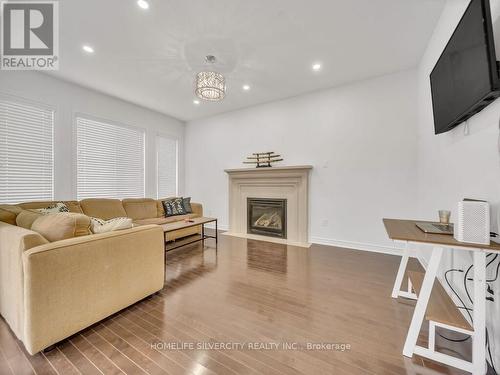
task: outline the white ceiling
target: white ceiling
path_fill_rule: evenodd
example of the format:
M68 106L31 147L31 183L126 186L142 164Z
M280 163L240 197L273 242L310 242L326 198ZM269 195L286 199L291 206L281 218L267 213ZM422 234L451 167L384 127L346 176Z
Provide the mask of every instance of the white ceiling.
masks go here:
M191 120L363 79L415 67L423 53L444 4L444 0L149 0L150 7L147 11L139 8L135 0L60 0L60 70L52 74L65 79L185 120ZM227 96L221 103L203 102L197 106L193 104L194 75L204 67L204 55L213 54L219 59L215 69L227 75ZM96 53L90 56L80 49L84 43L94 47ZM324 66L319 73L312 72L311 64L318 61ZM243 84L251 84L251 90L245 93L241 88Z

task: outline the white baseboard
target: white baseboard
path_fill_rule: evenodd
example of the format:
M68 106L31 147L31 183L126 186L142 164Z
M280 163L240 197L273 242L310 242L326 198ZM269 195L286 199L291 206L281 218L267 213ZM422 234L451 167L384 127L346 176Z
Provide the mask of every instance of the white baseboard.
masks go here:
M395 245L394 247L378 245L357 242L340 240L331 239L318 237L312 237L310 242L318 244L352 249L386 254L395 255L401 255L403 249Z
M226 224L224 224L218 223L218 230L228 231L229 230L229 226ZM215 224L213 223L209 223L205 225L206 228L215 229Z
M350 241L338 240L327 238L316 237L312 237L310 242L318 244L352 249L386 254L395 255L402 255L403 248L396 245L394 247L371 244ZM229 224L218 223L218 230L229 231ZM208 228L215 229L214 223L210 223L205 226Z

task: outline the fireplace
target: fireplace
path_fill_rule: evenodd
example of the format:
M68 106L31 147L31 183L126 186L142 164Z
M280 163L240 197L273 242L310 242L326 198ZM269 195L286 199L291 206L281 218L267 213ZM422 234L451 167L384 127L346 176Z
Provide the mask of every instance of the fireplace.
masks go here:
M247 233L252 234L262 235L287 239L287 199L255 198L247 198Z

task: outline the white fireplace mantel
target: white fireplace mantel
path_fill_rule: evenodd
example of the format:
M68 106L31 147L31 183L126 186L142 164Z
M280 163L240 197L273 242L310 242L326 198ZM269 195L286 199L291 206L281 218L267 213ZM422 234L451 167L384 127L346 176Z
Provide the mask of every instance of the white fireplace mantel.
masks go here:
M308 213L308 195L309 173L313 167L309 165L303 166L289 166L262 168L252 168L226 169L229 179L229 231L224 234L240 237L263 240L297 246L310 247L308 240L309 236L308 229L309 218ZM287 200L287 239L279 239L271 237L251 234L247 234L247 198L271 198Z

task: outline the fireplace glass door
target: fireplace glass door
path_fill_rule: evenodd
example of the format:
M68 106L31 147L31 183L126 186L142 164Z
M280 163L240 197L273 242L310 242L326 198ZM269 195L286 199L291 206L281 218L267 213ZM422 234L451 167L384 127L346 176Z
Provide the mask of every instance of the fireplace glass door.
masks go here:
M248 216L247 225L248 233L276 237L286 239L286 215L286 207L287 203L286 199L254 198L247 198L247 210Z

